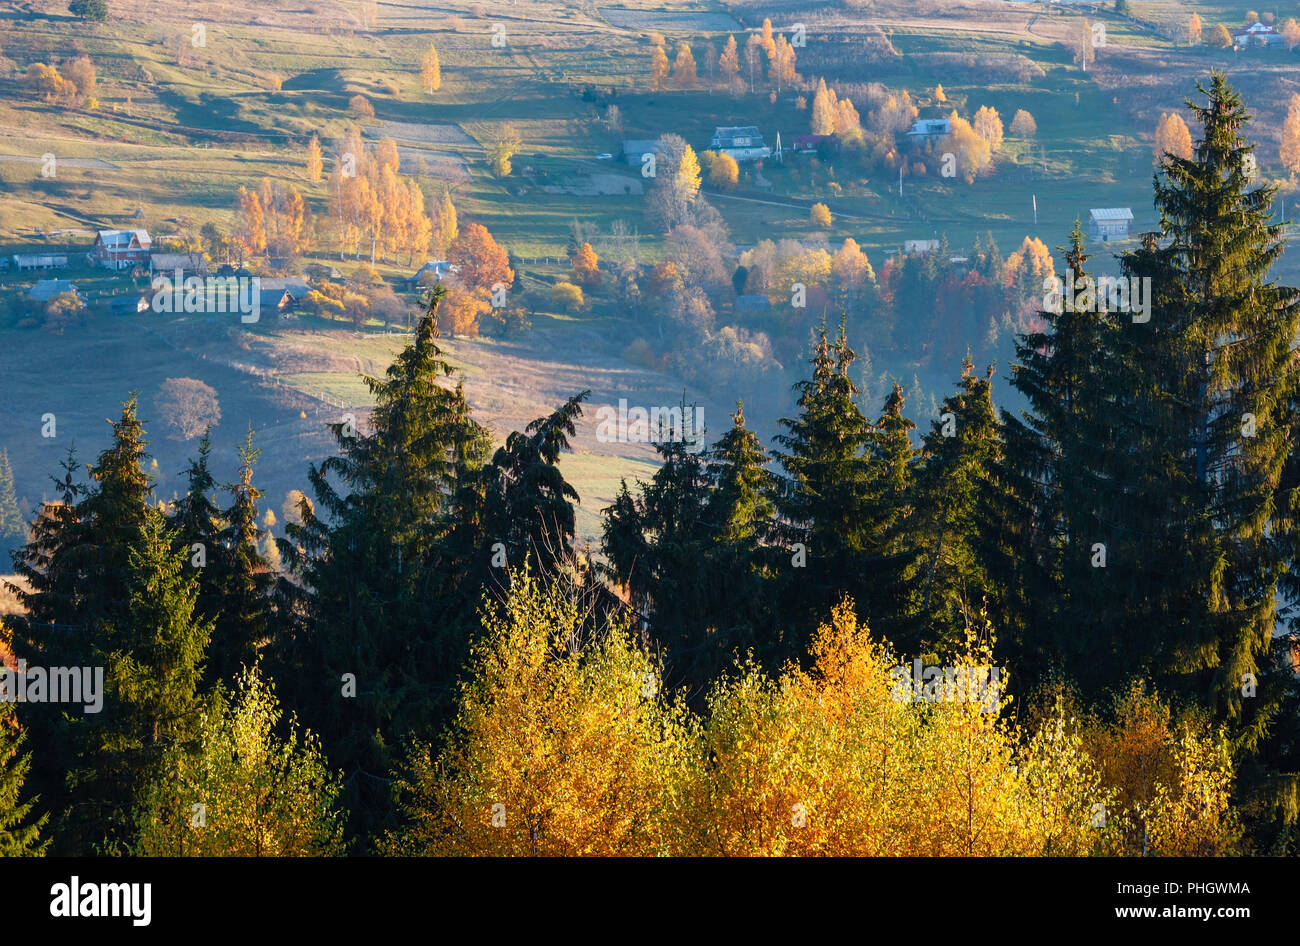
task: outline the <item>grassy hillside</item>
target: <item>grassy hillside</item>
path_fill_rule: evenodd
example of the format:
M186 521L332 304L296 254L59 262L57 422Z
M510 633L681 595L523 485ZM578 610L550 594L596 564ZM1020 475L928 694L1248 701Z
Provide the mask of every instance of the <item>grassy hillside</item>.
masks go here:
M769 141L807 133L810 115L793 92L653 91L649 84L650 32L691 44L704 74L704 44L744 38L768 14L780 30L796 15L766 3L626 2L616 4L405 0L370 4L329 0L170 4L117 0L106 24L76 21L61 2L30 0L0 19L0 242L7 253L42 247L86 249L97 226L147 227L158 238L232 224L235 189L269 178L298 186L321 223L328 212L327 184L306 181L306 143L314 133L328 147L353 122L348 99L364 94L375 108L366 137L392 136L428 194L448 185L464 219L479 220L519 258L561 259L575 218L591 227L602 256L611 250L614 225L638 232L643 260L657 258L660 238L646 225L636 169L594 159L626 139L676 132L702 151L716 125L757 124ZM1230 52L1180 46L1158 30L1198 12L1206 24L1241 22L1244 6L1134 0L1135 22L1100 13L1108 41L1088 72L1078 68L1065 44L1079 19L1073 11L1027 3L975 0L957 3L846 2L803 9L809 47L797 50L804 75L832 72L825 48L838 42L851 58L879 30L899 55L881 68L837 67L842 78L908 92L928 115L994 106L1008 123L1018 108L1034 114L1039 132L1032 142L1008 136L995 173L970 185L930 173L903 181L840 161L831 169L803 160L765 166L766 191L748 176L735 195L710 194L739 246L786 237L858 241L877 267L906 240L946 234L955 251L991 229L1005 253L1030 234L1055 247L1090 206L1132 206L1139 231L1155 225L1150 202L1151 136L1160 112L1174 110L1211 66L1226 69L1257 113L1261 169L1277 175L1278 134L1287 98L1300 87L1296 55L1281 50ZM165 377L198 377L219 390L223 413L216 451L225 463L249 423L258 430L264 477L274 508L329 446L322 427L344 406L365 408L367 394L356 373L381 371L403 339L306 321L224 330L186 319L149 315L91 319L79 331L56 338L0 320L0 442L14 459L20 494L34 504L70 442L87 461L105 440L104 418L130 389L149 400ZM476 408L501 436L586 386L598 405L633 389L644 402L677 403L684 385L623 361L620 318L606 313L576 318L542 310L532 335L510 342L449 341ZM619 476L647 471L653 452L635 445L599 444L585 427L570 469L585 502L582 524L588 537ZM99 70L96 100L76 107L42 102L22 81L29 65L88 53ZM508 181L490 175L484 148L509 123L523 140ZM154 439L164 497L175 489L190 446ZM420 86L419 58L431 42L441 57L443 85L431 95ZM102 296L123 288L119 276L84 270L73 274L84 292ZM521 276L539 286L565 272L560 263L524 262ZM836 219L826 232L809 227L808 205L827 201ZM733 398L704 399L711 430L723 426ZM311 260L332 262L346 270L323 231ZM49 411L60 418L57 440L39 438L39 417ZM19 299L32 278L5 271L0 280ZM614 175L608 196L590 194L592 174ZM376 269L389 280L410 274L406 265L380 263ZM622 113L620 132L601 122L610 103ZM40 174L46 153L59 159L53 178ZM1284 259L1278 275L1295 279L1297 260ZM1275 12L1300 16L1300 4ZM933 101L939 83L948 102Z

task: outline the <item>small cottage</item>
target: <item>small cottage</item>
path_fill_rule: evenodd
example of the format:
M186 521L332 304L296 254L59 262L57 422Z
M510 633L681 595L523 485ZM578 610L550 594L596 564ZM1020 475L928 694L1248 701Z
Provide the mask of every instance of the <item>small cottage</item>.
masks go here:
M1112 240L1122 240L1128 238L1133 221L1133 214L1130 208L1102 208L1089 210L1089 235L1091 239L1104 242Z
M80 299L79 292L75 284L67 280L51 279L38 280L27 295L30 299L37 302L45 303L62 294L70 293Z

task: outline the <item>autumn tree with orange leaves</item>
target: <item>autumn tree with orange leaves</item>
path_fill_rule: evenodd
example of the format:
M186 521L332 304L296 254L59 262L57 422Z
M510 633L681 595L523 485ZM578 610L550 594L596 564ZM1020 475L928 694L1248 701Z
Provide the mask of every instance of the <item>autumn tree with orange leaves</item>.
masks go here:
M458 269L458 280L467 287L484 289L491 292L496 284L504 285L508 289L513 285L514 275L506 251L480 223L470 223L464 227L448 249L448 261Z

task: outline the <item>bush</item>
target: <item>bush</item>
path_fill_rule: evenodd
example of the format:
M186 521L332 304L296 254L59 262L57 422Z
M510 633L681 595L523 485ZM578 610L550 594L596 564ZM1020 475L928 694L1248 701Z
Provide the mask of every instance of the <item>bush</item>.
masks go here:
M107 20L108 10L106 0L69 0L69 12L82 19L101 21Z
M514 305L501 308L491 308L480 320L480 331L484 336L503 338L525 334L531 330L532 324L528 308L523 305Z
M254 668L243 671L232 700L220 692L213 707L202 718L195 750L179 745L170 750L164 762L164 775L148 788L139 818L140 828L137 852L145 856L326 856L343 854L343 818L336 805L341 786L337 776L328 771L316 737L309 732L300 737L294 717L289 718L287 738L277 734L283 714L271 683Z
M716 156L708 173L711 186L729 192L735 188L739 180L739 167L737 161L730 155L722 153Z
M1217 24L1212 31L1208 43L1212 48L1226 49L1233 46L1233 37L1227 28L1222 24Z
M623 358L631 363L652 369L658 369L660 365L660 360L646 340L642 338L636 338L626 346L623 352Z
M358 94L352 97L349 101L349 108L353 115L358 118L373 118L375 114L374 108L365 96Z
M569 313L581 311L585 305L585 300L582 288L568 281L559 281L551 288L551 301L564 312Z

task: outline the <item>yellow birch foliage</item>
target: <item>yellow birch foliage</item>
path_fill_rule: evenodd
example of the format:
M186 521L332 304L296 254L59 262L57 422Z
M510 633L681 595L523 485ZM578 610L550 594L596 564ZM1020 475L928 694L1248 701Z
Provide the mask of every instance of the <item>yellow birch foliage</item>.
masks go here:
M991 153L995 153L1000 149L1004 135L1002 121L996 110L987 106L981 106L975 114L972 127L977 134L987 142Z
M310 731L300 736L295 719L290 718L286 739L276 735L283 714L272 686L256 668L246 669L237 681L233 699L221 694L202 719L195 751L179 745L168 752L163 775L147 789L139 817L140 831L137 853L147 856L216 856L247 857L328 856L344 854L343 816L336 802L341 786L338 776L328 770L317 739Z
M1111 722L1094 721L1085 737L1091 754L1098 760L1104 782L1114 790L1112 813L1119 825L1116 853L1135 855L1221 855L1233 853L1240 832L1236 814L1229 806L1234 774L1224 741L1193 717L1176 723L1167 704L1136 681L1117 701Z
M1181 117L1173 113L1163 113L1156 127L1153 147L1155 164L1159 165L1164 159L1166 152L1177 157L1190 160L1193 155L1193 147L1190 131Z
M441 70L439 57L435 47L431 44L423 55L421 63L421 79L427 93L432 93L439 90L441 85Z
M790 666L775 682L747 664L736 679L719 684L711 695L703 738L701 780L687 792L690 825L683 840L684 852L723 855L996 855L1089 852L1098 841L1088 817L1101 796L1098 779L1076 736L1068 736L1063 722L1019 752L1019 733L1001 717L1005 698L953 687L947 700L913 702L911 678L895 683L899 661L886 645L874 643L846 601L817 632L809 671ZM957 664L969 667L990 666L993 641L970 638Z
M1287 114L1282 127L1279 156L1283 166L1293 177L1300 172L1300 93L1293 93L1289 101Z
M916 684L913 667L858 622L852 601L840 604L814 637L806 669L790 663L774 678L746 657L710 690L703 720L660 693L661 668L620 624L599 635L588 632L581 606L558 581L543 585L525 575L500 607L485 614L485 634L475 649L457 719L443 751L415 743L397 783L407 827L389 834L381 847L389 854L1002 856L1231 853L1239 831L1229 803L1233 775L1223 744L1200 726L1172 727L1166 706L1137 688L1119 705L1113 723L1070 719L1059 700L1029 734L1009 718L1005 671L990 680L995 640L986 618L946 660L955 674L945 680Z
M629 636L626 624L616 624L593 636L584 626L584 605L557 579L544 584L527 574L516 574L508 601L484 614L484 635L473 650L471 679L464 684L453 736L437 757L427 745L414 744L397 787L410 830L389 835L383 846L386 853L429 855L651 855L665 852L677 804L673 796L682 770L689 767L691 728L688 713L661 693L659 665Z
M662 46L656 45L652 52L651 75L651 89L657 91L662 89L665 81L669 74L669 66L666 54Z
M963 179L969 184L993 166L992 150L988 141L972 127L970 123L953 113L950 117L950 132L941 139L940 151L954 153L957 164L957 169Z
M312 182L318 182L322 179L323 163L321 148L318 137L314 134L308 144L306 163L306 169L307 179Z

